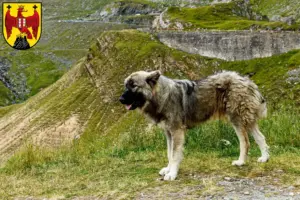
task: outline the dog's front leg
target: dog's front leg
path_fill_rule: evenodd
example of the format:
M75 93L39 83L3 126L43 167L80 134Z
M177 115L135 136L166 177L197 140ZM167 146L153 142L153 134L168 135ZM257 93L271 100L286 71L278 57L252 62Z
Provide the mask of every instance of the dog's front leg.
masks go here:
M165 134L167 142L167 150L168 162L168 166L161 169L159 173L159 174L163 176L169 173L170 171L170 164L172 152L172 139L170 131L166 130L165 129Z
M178 130L170 131L171 135L171 143L169 163L168 168L169 168L169 172L164 176L164 180L174 180L176 179L179 168L180 162L182 161L183 157L184 134L184 130L182 129L176 129Z

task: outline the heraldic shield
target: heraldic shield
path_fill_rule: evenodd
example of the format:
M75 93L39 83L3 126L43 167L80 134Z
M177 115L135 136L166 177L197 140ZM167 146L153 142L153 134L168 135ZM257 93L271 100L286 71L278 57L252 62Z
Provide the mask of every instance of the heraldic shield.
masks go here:
M3 22L3 35L8 44L12 47L19 50L25 50L30 48L34 46L39 40L41 36L42 8L42 4L39 2L33 3L35 2L26 3L28 2L5 2L2 4L3 18L2 16Z

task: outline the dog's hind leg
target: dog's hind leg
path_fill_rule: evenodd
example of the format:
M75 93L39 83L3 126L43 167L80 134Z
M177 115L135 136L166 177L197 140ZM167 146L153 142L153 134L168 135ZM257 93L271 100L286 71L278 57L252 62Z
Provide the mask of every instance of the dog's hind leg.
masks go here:
M245 128L241 126L234 126L235 131L238 137L240 145L240 152L239 159L232 162L232 165L240 166L245 164L247 157L248 152L250 145L249 141L248 134Z
M168 162L168 166L163 168L159 171L159 174L163 176L167 174L168 172L169 174L170 168L170 164L172 152L172 140L171 133L167 130L165 130L165 134L167 142L167 150Z
M177 130L171 131L171 153L169 163L169 172L164 176L164 180L175 180L177 176L179 168L180 162L181 162L183 158L184 135L184 131L183 129L179 129Z
M261 157L259 159L258 157L258 162L266 162L268 161L270 156L269 153L269 148L267 144L264 136L260 131L258 126L255 122L255 124L250 130L254 138L260 149L261 153Z

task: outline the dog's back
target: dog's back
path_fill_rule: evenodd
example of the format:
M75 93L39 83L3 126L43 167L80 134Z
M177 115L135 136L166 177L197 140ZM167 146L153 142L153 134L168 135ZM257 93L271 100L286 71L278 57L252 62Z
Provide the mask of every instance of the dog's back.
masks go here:
M255 123L259 118L266 117L267 109L265 100L259 91L257 85L247 77L243 77L238 74L234 72L225 71L208 77L207 81L214 85L216 89L216 98L220 98L217 106L221 109L222 112L229 116L233 123L242 123L246 125Z

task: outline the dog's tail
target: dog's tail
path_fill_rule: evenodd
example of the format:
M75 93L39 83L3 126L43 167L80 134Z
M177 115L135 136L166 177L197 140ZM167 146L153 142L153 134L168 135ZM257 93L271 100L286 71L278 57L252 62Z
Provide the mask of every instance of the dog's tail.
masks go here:
M266 118L267 116L267 106L266 101L261 95L261 102L258 113L260 119L261 118Z
M249 88L251 92L252 90L252 97L254 98L253 101L255 102L256 108L257 117L260 118L266 118L267 116L267 104L266 100L259 91L257 85L255 84L251 81L249 85L248 90Z

